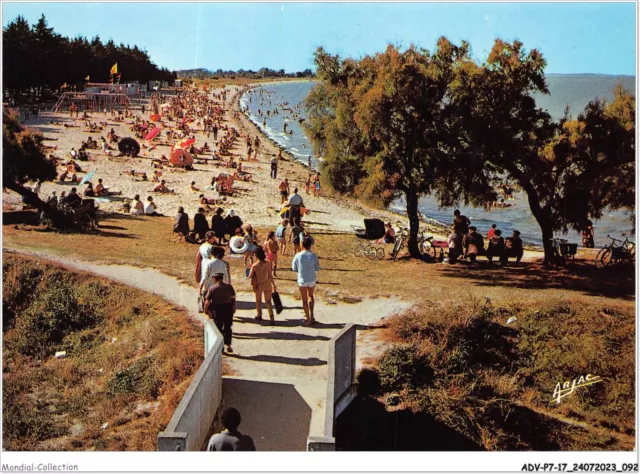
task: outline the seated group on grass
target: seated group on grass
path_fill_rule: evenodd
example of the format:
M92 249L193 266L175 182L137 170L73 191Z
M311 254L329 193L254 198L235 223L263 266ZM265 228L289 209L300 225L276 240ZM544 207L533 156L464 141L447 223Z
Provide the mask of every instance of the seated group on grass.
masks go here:
M486 249L484 239L474 226L469 226L467 232L463 234L454 224L448 239L448 262L451 264L455 263L460 257L464 258L468 258L470 262L475 262L478 256L485 256L491 264L495 256L499 260L499 265L505 265L510 257L515 258L519 263L523 255L523 244L520 238L520 232L516 230L513 231L511 236L505 239L501 236L502 232L494 227L490 230Z

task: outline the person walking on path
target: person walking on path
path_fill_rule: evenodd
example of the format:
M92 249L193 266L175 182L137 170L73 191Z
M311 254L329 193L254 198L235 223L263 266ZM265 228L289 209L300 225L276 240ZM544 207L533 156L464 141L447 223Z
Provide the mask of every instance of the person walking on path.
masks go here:
M270 162L271 173L270 175L272 179L277 179L277 165L278 167L277 159L275 155L274 154Z
M304 230L304 228L301 223L300 218L296 218L298 219L294 220L289 234L289 242L292 242L294 247L294 255L301 251L301 237L300 237Z
M272 264L273 270L273 276L277 278L277 261L278 257L279 245L276 239L276 234L274 231L270 231L265 242L263 246L265 252L267 256L267 260Z
M278 238L278 243L280 247L281 255L286 255L287 238L286 233L287 227L289 223L289 219L284 219L281 225L278 226L275 233L277 240Z
M227 353L234 353L231 346L232 340L232 328L233 316L236 310L236 294L233 287L223 282L224 273L217 273L213 275L214 285L209 288L206 293L204 307L205 313L212 317L216 325L222 334Z
M230 407L222 411L221 420L224 429L221 433L215 434L211 437L208 444L207 451L256 451L255 445L251 437L244 435L238 431L238 427L241 421L241 415L237 409Z
M200 245L196 259L195 275L195 279L196 283L200 283L202 276L202 262L210 257L209 255L215 241L215 235L211 230L205 234L205 242Z
M295 255L292 261L292 270L297 272L297 280L305 314L305 320L304 325L308 326L316 322L314 315L314 309L315 303L314 296L314 292L317 280L317 273L320 269L318 257L311 250L312 244L312 240L308 238L302 242L303 250Z
M287 200L289 195L289 184L287 178L283 178L285 179L280 183L279 188L281 199L281 204L283 204L288 201Z
M275 325L274 316L271 301L272 294L276 287L275 282L273 277L272 266L270 262L266 260L266 255L263 248L257 248L255 252L258 262L252 265L249 276L255 296L257 314L255 319L262 322L262 295L264 295L264 301L270 320L271 326Z
M203 295L214 283L213 278L215 274L219 273L223 275L225 284L230 284L229 272L227 262L224 262L221 258L224 254L224 250L220 247L212 246L209 250L210 253L208 257L202 261L202 266L200 284L200 290Z

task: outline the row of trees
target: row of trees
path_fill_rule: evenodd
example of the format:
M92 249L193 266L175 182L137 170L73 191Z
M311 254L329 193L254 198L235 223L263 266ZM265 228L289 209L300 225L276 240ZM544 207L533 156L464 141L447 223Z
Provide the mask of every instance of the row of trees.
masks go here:
M45 91L59 90L64 83L71 87L81 88L87 75L92 82L108 82L110 78L110 70L114 63L118 63L118 71L121 75L120 82L137 81L144 83L150 80L162 80L172 82L176 77L175 73L152 63L147 52L137 47L122 44L116 45L112 39L105 43L97 36L90 40L82 36L78 36L72 39L61 35L48 26L45 16L43 16L31 27L23 16L19 16L3 29L3 81L5 90L19 102L24 91L33 97L39 96Z
M545 262L549 262L553 252L551 242L554 232L581 228L588 219L598 219L606 207L635 209L635 98L619 85L611 104L595 99L574 120L566 113L562 120L554 121L546 111L536 106L533 93L548 93L544 72L546 62L538 50L525 51L522 43L497 40L483 64L472 60L468 43L456 45L441 37L434 53L413 46L404 51L390 45L385 52L359 59L342 59L319 48L315 56L319 81L306 100L306 131L316 151L324 156L322 172L327 180L336 190L387 205L401 194L405 196L410 224L409 250L412 256L418 256L417 237L419 224L418 197L434 193L441 205L476 204L496 198L495 190L504 185L520 188L527 194L530 208L541 229L545 250Z
M284 69L274 70L267 68L262 68L257 71L241 69L237 71L220 69L213 71L202 68L197 69L193 69L177 71L177 76L181 78L214 79L231 79L242 78L253 79L276 78L311 78L315 76L312 70L308 69L292 73L286 73Z

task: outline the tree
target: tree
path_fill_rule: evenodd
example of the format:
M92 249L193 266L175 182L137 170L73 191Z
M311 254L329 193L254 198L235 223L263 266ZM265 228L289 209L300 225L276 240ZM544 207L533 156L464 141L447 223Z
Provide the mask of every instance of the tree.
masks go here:
M392 46L383 53L357 60L338 58L319 48L315 55L320 83L310 92L305 104L308 116L305 129L317 153L323 154L322 174L336 191L367 198L375 195L380 204L387 205L400 194L405 196L410 224L409 250L412 256L418 256L416 241L418 226L417 202L420 195L434 193L442 206L450 206L462 202L475 205L495 198L497 189L502 186L517 187L526 193L531 210L541 229L546 263L552 262L554 232L582 228L588 219L598 219L606 207L634 209L635 151L635 99L619 86L611 105L595 100L574 121L568 116L557 122L536 105L533 93L548 93L544 72L546 62L537 50L525 51L522 43L496 40L486 62L478 64L469 58L467 43L456 46L441 37L434 54L412 47L403 52Z
M342 186L340 191L351 191L363 198L377 196L380 204L387 205L401 194L405 198L409 220L409 252L414 257L420 256L417 244L419 225L418 200L420 196L431 192L438 184L438 169L443 172L453 158L452 154L459 151L460 133L458 116L463 112L460 105L452 101L451 91L460 68L471 62L466 42L457 47L444 38L440 38L433 56L426 50L411 47L405 51L389 45L385 52L356 61L329 55L321 48L317 50L315 58L321 83L313 89L306 102L308 117L308 133L317 151L322 150L324 155L323 172L334 185ZM478 190L489 192L489 185L485 182Z
M607 205L633 208L633 201L620 195L629 191L630 175L635 173L635 147L633 139L635 132L633 99L621 89L616 92L616 99L610 107L596 100L590 103L575 121L567 116L555 123L547 112L537 107L532 94L536 92L548 93L544 73L545 61L540 53L534 49L527 53L519 41L511 43L497 40L486 62L479 70L461 72L455 95L455 101L471 103L470 114L463 116L463 123L474 158L473 174L483 176L485 181L514 183L527 194L529 206L541 229L546 265L553 260L553 236L555 231L567 232L569 228L582 229L588 219L598 219ZM467 200L478 193L464 181L444 180L447 191ZM458 158L459 176L468 176L471 170Z
M47 158L42 150L42 142L43 138L41 134L21 125L15 114L3 110L3 186L23 196L26 203L45 213L57 225L64 224L64 216L44 202L35 193L23 186L25 182L40 180L53 180L56 175L56 164Z

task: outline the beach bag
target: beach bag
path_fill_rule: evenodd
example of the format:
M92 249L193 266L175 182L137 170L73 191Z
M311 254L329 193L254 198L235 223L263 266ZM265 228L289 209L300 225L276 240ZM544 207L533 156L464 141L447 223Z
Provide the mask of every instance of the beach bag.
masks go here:
M199 294L197 302L198 302L198 312L200 313L204 313L204 298L202 294Z
M273 302L276 313L279 314L283 311L283 306L278 292L274 291L272 295Z

